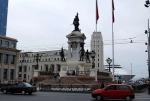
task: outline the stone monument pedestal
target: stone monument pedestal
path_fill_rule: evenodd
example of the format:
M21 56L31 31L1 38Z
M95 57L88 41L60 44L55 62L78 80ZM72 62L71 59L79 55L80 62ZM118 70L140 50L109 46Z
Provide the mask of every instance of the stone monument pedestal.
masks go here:
M95 74L96 70L97 69L93 68L91 69L90 70L90 76L95 76L93 77L97 76Z
M85 37L84 33L82 33L79 31L73 31L65 37L69 38L68 39L68 51L67 60L65 62L61 62L61 70L59 74L60 74L60 77L67 76L67 73L70 73L75 72L75 75L78 75L86 72L89 71L89 73L92 66L92 64L91 63L87 63L84 55L83 57L83 61L78 61L80 60L81 52L84 52L80 50L84 50L84 40L86 39L86 35ZM86 74L82 74L84 75Z

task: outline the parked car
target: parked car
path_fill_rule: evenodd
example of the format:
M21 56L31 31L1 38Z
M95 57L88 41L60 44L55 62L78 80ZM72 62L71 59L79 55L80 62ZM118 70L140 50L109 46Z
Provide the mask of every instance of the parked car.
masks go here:
M102 89L98 89L93 91L92 93L92 97L95 98L100 101L101 100L112 100L110 99L115 100L124 100L125 98L125 101L130 101L135 98L135 95L132 87L128 85L124 84L112 84L110 85L109 85L106 87Z
M1 88L1 92L3 92L5 94L9 93L9 92L13 94L14 93L19 93L24 94L28 93L30 95L34 92L38 91L35 89L37 88L30 85L30 84L25 82L21 82L21 83L12 84L12 85L4 87Z

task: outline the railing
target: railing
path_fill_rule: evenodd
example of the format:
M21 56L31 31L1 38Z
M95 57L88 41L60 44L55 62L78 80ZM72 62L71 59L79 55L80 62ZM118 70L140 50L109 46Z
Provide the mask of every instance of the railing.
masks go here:
M97 75L109 76L109 73L103 72L99 72L98 70Z
M97 85L83 84L84 85L78 84L39 84L39 90L42 91L83 91L81 92L86 91L92 91L99 88L99 86Z
M89 75L90 73L90 71L76 71L76 75Z
M53 72L49 71L40 71L40 73L39 71L40 75L53 75Z

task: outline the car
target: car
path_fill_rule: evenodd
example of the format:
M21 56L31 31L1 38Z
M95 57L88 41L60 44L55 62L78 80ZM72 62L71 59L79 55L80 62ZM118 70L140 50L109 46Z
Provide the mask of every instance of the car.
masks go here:
M16 93L20 93L25 95L27 93L30 95L34 92L38 91L35 89L37 88L30 85L30 84L25 82L21 82L21 83L12 84L9 86L3 87L1 88L1 92L3 92L5 94L9 93L9 92L13 94Z
M124 84L111 84L106 87L102 89L97 89L91 92L93 93L91 94L93 98L97 98L95 99L99 101L104 100L121 100L130 101L135 98L134 90L133 89L130 85Z

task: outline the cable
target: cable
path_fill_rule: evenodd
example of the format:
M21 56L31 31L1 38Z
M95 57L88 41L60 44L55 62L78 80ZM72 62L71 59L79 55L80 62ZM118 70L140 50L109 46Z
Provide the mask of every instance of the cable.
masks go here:
M47 50L51 50L48 48L52 48L54 50L60 50L62 48L58 47L50 47L38 48L34 48L34 50L32 46L31 48L33 49L26 49L31 51L37 50L35 51L40 50L44 50L42 51ZM121 44L128 44L141 43L145 43L143 42L137 42L129 43L131 42L127 42L125 43L116 43L113 45ZM67 49L68 46L64 46L64 49ZM87 46L85 44L85 47L90 47L89 45ZM103 44L106 45L111 45L113 44ZM21 49L24 50L25 50L25 49Z
M33 46L23 47L19 47L22 48L35 47L39 47L48 46L54 46L59 45L63 46L65 44L56 44L52 45L47 45L37 46ZM122 39L116 39L113 41L119 40L129 40L142 36L146 34L142 34L134 37ZM106 41L111 41L113 40L103 40ZM88 43L92 43L90 42L85 42Z

